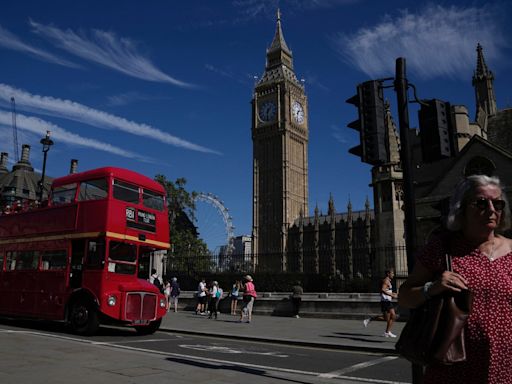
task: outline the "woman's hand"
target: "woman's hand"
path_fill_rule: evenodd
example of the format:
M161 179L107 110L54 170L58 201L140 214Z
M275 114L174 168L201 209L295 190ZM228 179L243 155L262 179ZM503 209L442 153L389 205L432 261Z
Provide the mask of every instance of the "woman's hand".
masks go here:
M445 271L438 280L434 282L428 292L429 296L434 296L442 293L447 291L456 292L460 292L463 290L468 288L466 279L459 274L454 272Z

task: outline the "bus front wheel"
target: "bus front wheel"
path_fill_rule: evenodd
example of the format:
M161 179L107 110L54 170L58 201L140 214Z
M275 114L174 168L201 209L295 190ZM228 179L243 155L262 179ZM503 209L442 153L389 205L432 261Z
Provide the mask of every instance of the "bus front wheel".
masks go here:
M149 323L148 325L144 326L135 326L136 332L140 335L149 335L155 333L159 328L161 324L162 319L158 319Z
M81 335L85 335L89 336L95 334L98 329L99 325L98 313L93 303L83 300L79 300L72 305L69 318L71 327L73 332Z

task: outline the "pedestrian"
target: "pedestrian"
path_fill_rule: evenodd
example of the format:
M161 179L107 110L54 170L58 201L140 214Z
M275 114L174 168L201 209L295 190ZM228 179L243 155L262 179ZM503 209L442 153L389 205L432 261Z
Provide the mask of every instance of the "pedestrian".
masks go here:
M242 285L240 280L236 280L233 284L230 294L231 302L231 315L236 315L237 309L237 305L239 298L240 290Z
M249 275L244 275L243 291L244 289L243 296L243 303L240 315L240 319L239 322L243 322L244 316L248 317L246 323L250 323L252 319L252 313L254 302L257 296L257 295L253 281L253 278Z
M371 320L383 318L386 322L386 326L385 331L381 336L391 338L396 338L397 336L391 332L392 326L397 317L394 304L392 300L398 298L398 294L392 291L392 280L394 277L394 268L390 268L385 271L385 276L381 283L381 287L380 294L381 298L380 302L381 306L382 316L372 317L366 318L363 322L365 327L367 327Z
M166 300L166 310L169 311L170 305L171 287L171 283L166 279L164 279L164 284L163 282L164 289L164 293Z
M456 293L468 289L473 295L472 307L465 328L466 361L451 365L432 365L425 368L424 384L462 383L467 384L485 383L498 384L512 384L512 240L502 235L510 226L510 209L502 186L498 178L484 175L472 175L458 183L451 198L444 231L434 235L419 254L413 270L400 288L399 305L409 308L417 308L435 296L446 293ZM446 254L451 255L453 271L447 271L445 267Z
M208 318L210 319L214 318L217 319L218 315L218 306L222 295L222 291L219 287L219 285L217 281L213 281L210 288L209 293L209 302L208 306L209 310L209 314Z
M303 289L300 281L297 281L295 285L292 288L291 300L293 308L293 316L296 318L300 318L299 313L301 305L303 292Z
M207 298L207 290L205 278L201 278L203 279L199 282L196 294L197 298L196 314L199 314L204 315L205 313L205 309Z
M151 269L151 274L149 280L149 282L156 286L161 293L164 293L164 287L162 281L162 279L158 276L157 272L158 271L154 268Z
M173 304L174 312L178 312L178 299L180 295L180 287L176 277L173 277L171 281L170 292L170 302Z

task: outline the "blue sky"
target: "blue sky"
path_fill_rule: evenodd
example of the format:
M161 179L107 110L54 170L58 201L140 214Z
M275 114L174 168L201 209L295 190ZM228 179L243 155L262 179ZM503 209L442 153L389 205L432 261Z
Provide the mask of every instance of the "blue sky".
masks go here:
M372 199L370 168L347 150L358 144L358 134L345 126L357 116L356 109L344 101L354 94L356 85L366 80L393 76L396 57L406 57L409 81L416 85L419 98L437 98L468 106L472 120L475 102L471 79L476 63L476 43L482 44L487 63L495 76L495 89L499 108L512 107L512 54L509 40L511 7L507 2L467 1L414 2L397 0L391 2L347 0L288 1L284 0L182 1L29 1L20 0L3 3L0 18L0 149L14 159L11 120L10 97L16 97L18 142L31 144L31 163L39 171L43 164L39 141L49 129L55 142L49 154L46 173L55 177L68 173L70 158L79 159L79 171L107 165L130 168L152 177L161 172L170 179L186 177L189 190L214 193L222 200L232 216L236 234L250 234L252 215L252 153L250 104L255 78L264 74L265 52L274 37L277 7L281 9L284 37L293 54L297 77L304 80L309 103L309 206L326 212L330 193L338 211L345 211L349 197L355 209L363 209L366 197ZM416 124L417 105L409 107L412 127ZM397 97L391 89L384 94L395 105Z

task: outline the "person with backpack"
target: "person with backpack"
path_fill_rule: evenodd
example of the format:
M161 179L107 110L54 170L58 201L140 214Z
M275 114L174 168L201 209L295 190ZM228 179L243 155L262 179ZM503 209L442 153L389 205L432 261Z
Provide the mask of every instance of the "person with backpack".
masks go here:
M210 319L214 318L212 317L214 316L216 320L218 316L218 306L223 293L222 289L218 287L220 286L219 285L217 281L213 281L210 289L209 296L210 297L209 306L210 313L208 317Z
M164 293L164 287L162 281L158 275L156 269L153 268L151 271L151 275L149 281L151 283L155 285L161 293Z
M240 280L236 280L232 287L230 295L231 299L231 315L236 315L237 309L237 302L238 304L240 290L242 285Z

